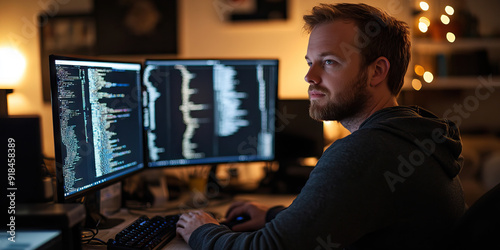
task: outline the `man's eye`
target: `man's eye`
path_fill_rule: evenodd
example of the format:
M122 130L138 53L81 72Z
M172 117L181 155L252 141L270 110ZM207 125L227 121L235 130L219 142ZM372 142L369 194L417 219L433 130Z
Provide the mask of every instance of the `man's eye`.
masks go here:
M312 64L312 62L307 62L307 65L310 67Z
M331 65L337 63L333 60L325 60L325 64L327 65Z

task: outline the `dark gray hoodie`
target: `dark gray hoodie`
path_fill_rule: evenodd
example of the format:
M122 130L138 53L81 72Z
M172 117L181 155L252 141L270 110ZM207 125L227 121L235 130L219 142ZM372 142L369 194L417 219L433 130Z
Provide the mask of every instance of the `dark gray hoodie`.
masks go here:
M417 107L405 107L399 106L384 109L376 112L363 122L358 130L343 139L338 140L325 151L301 192L290 206L281 212L261 229L255 232L241 233L232 232L224 226L209 224L202 226L193 232L189 244L194 249L335 249L339 248L354 249L427 249L438 248L453 224L465 212L465 204L458 176L462 163L460 134L452 122L440 119L429 112Z

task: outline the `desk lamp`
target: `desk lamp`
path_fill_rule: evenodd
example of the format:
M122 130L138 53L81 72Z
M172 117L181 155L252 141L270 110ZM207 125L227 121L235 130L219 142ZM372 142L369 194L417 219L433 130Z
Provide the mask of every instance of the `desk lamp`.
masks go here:
M0 117L7 117L8 115L8 107L7 96L9 93L13 93L13 89L0 89Z

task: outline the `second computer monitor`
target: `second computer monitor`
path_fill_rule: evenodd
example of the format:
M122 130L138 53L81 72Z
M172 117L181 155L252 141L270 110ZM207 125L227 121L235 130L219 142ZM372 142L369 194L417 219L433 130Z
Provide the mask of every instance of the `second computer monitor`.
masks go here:
M277 94L278 60L146 60L143 78L145 89L143 96L144 120L149 158L149 167L155 167L217 163L228 162L265 161L274 160L275 107Z

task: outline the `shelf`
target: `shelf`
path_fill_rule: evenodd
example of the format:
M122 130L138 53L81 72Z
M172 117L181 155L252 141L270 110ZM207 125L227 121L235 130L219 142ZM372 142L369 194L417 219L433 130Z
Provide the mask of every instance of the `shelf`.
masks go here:
M431 89L435 90L442 89L472 89L476 88L481 85L485 87L491 86L496 88L500 87L500 76L465 76L463 77L456 76L452 77L438 77L434 78L433 82L429 83L422 81L422 86L421 90L427 90ZM411 83L411 79L406 79L402 90L413 90Z

